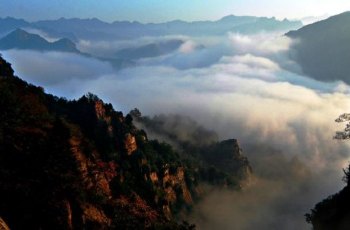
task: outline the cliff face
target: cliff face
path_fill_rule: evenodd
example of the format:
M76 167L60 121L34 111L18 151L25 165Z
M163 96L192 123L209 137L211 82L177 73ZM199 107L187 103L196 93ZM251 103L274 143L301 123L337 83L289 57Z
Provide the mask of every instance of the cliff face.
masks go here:
M211 184L217 186L226 186L239 189L243 187L249 182L252 173L252 169L248 160L243 154L241 149L237 140L233 139L218 141L217 134L198 125L195 121L188 117L184 117L180 115L161 115L151 118L146 116L142 116L141 112L134 108L130 113L134 118L137 124L148 132L163 138L177 148L181 156L191 162L194 169L194 175L199 181ZM187 130L189 126L191 130Z
M202 164L186 161L170 145L153 140L148 140L146 132L136 128L130 115L125 116L120 112L115 111L111 104L106 104L95 95L88 94L78 100L70 101L43 93L43 89L29 84L14 76L10 64L0 57L0 217L4 219L11 229L176 229L190 229L194 227L187 224L178 224L174 221L176 214L184 208L192 206L201 195L200 190L201 183L213 183L222 176L221 172L225 172L221 185L227 184L228 179L238 181L245 177L249 163L241 154L237 142L230 141L217 145L224 150L220 157L225 155L225 159L220 160L212 165L221 169L212 172L208 163ZM213 146L212 152L220 151ZM201 160L206 161L205 157Z
M243 156L242 151L236 139L229 139L231 140L226 140L218 143L209 147L207 150L203 151L203 156L206 162L211 165L214 166L229 175L228 179L231 181L235 181L239 183L238 187L243 187L247 183L248 183L251 177L252 173L252 169L247 158Z

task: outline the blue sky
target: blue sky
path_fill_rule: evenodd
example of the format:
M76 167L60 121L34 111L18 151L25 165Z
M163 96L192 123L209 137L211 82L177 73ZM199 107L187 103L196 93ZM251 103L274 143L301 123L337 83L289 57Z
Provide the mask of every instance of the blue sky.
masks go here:
M214 20L230 14L241 15L268 16L269 17L275 16L281 19L286 17L291 19L312 16L331 15L350 10L350 0L305 0L301 1L289 0L185 0L48 0L0 0L0 17L13 16L11 17L23 18L31 21L43 19L55 19L61 17L72 18L70 17L90 18L95 17L107 21L123 20L147 22L160 22L180 19L188 21L201 20Z

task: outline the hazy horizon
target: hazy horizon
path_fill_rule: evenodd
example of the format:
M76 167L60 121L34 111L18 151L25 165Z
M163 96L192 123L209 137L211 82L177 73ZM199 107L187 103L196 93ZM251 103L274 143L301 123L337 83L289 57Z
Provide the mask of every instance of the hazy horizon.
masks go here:
M103 21L109 22L120 21L138 21L142 23L156 23L174 21L172 20L194 21L217 20L228 15L267 17L275 17L280 20L286 19L293 20L301 20L305 18L322 18L344 12L350 10L350 2L343 0L338 0L331 2L321 2L314 0L309 0L301 2L268 0L258 1L254 0L246 1L237 1L221 0L217 1L209 0L204 2L197 0L188 2L183 0L177 1L142 0L135 3L118 0L104 2L91 0L85 1L77 1L73 4L66 0L62 1L56 0L48 2L41 0L34 0L29 3L23 0L16 0L12 1L0 0L1 7L0 14L3 17L10 17L21 18L31 22L41 20L54 20L62 17L67 18L97 18Z

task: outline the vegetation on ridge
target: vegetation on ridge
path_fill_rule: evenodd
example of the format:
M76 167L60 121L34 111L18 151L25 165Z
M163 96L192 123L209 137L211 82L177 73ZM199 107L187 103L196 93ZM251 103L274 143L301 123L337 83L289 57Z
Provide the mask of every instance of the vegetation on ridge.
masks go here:
M89 94L72 101L46 94L42 88L31 85L14 76L10 64L0 57L0 217L13 229L74 229L78 228L99 229L191 229L195 227L186 222L177 223L177 214L184 210L190 210L195 201L202 195L201 184L212 183L226 185L228 180L221 178L222 174L215 174L215 164L205 170L206 165L199 165L189 159L185 159L168 144L154 140L149 140L145 131L136 128L133 123L133 117L114 110L112 104L106 104L95 95ZM238 146L236 142L227 150L234 152ZM209 173L213 180L200 174L203 170ZM243 163L240 167L248 167Z

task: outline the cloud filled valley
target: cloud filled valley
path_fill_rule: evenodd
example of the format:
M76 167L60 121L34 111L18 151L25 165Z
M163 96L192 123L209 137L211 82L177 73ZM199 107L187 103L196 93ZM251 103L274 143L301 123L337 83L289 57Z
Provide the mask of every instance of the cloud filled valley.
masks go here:
M330 82L321 82L302 75L300 66L290 59L291 47L296 41L284 36L282 32L247 34L229 33L222 36L202 37L180 36L149 37L125 41L80 41L78 46L84 51L89 51L97 55L109 57L122 48L135 47L172 39L180 39L184 42L175 50L158 56L137 59L136 65L116 71L109 62L77 54L58 52L43 52L24 50L9 50L0 52L13 66L16 75L31 83L42 86L49 93L68 98L78 98L88 92L92 92L126 114L135 107L147 116L176 114L189 117L208 130L212 130L218 134L219 139L237 138L244 152L252 164L254 175L250 185L241 192L213 189L209 196L196 205L190 219L202 229L213 229L213 225L220 229L256 229L256 225L261 229L309 229L303 215L310 210L316 202L337 191L342 187L342 168L348 164L350 145L345 142L339 142L332 139L335 131L343 128L334 123L334 118L350 109L349 86L340 81Z

